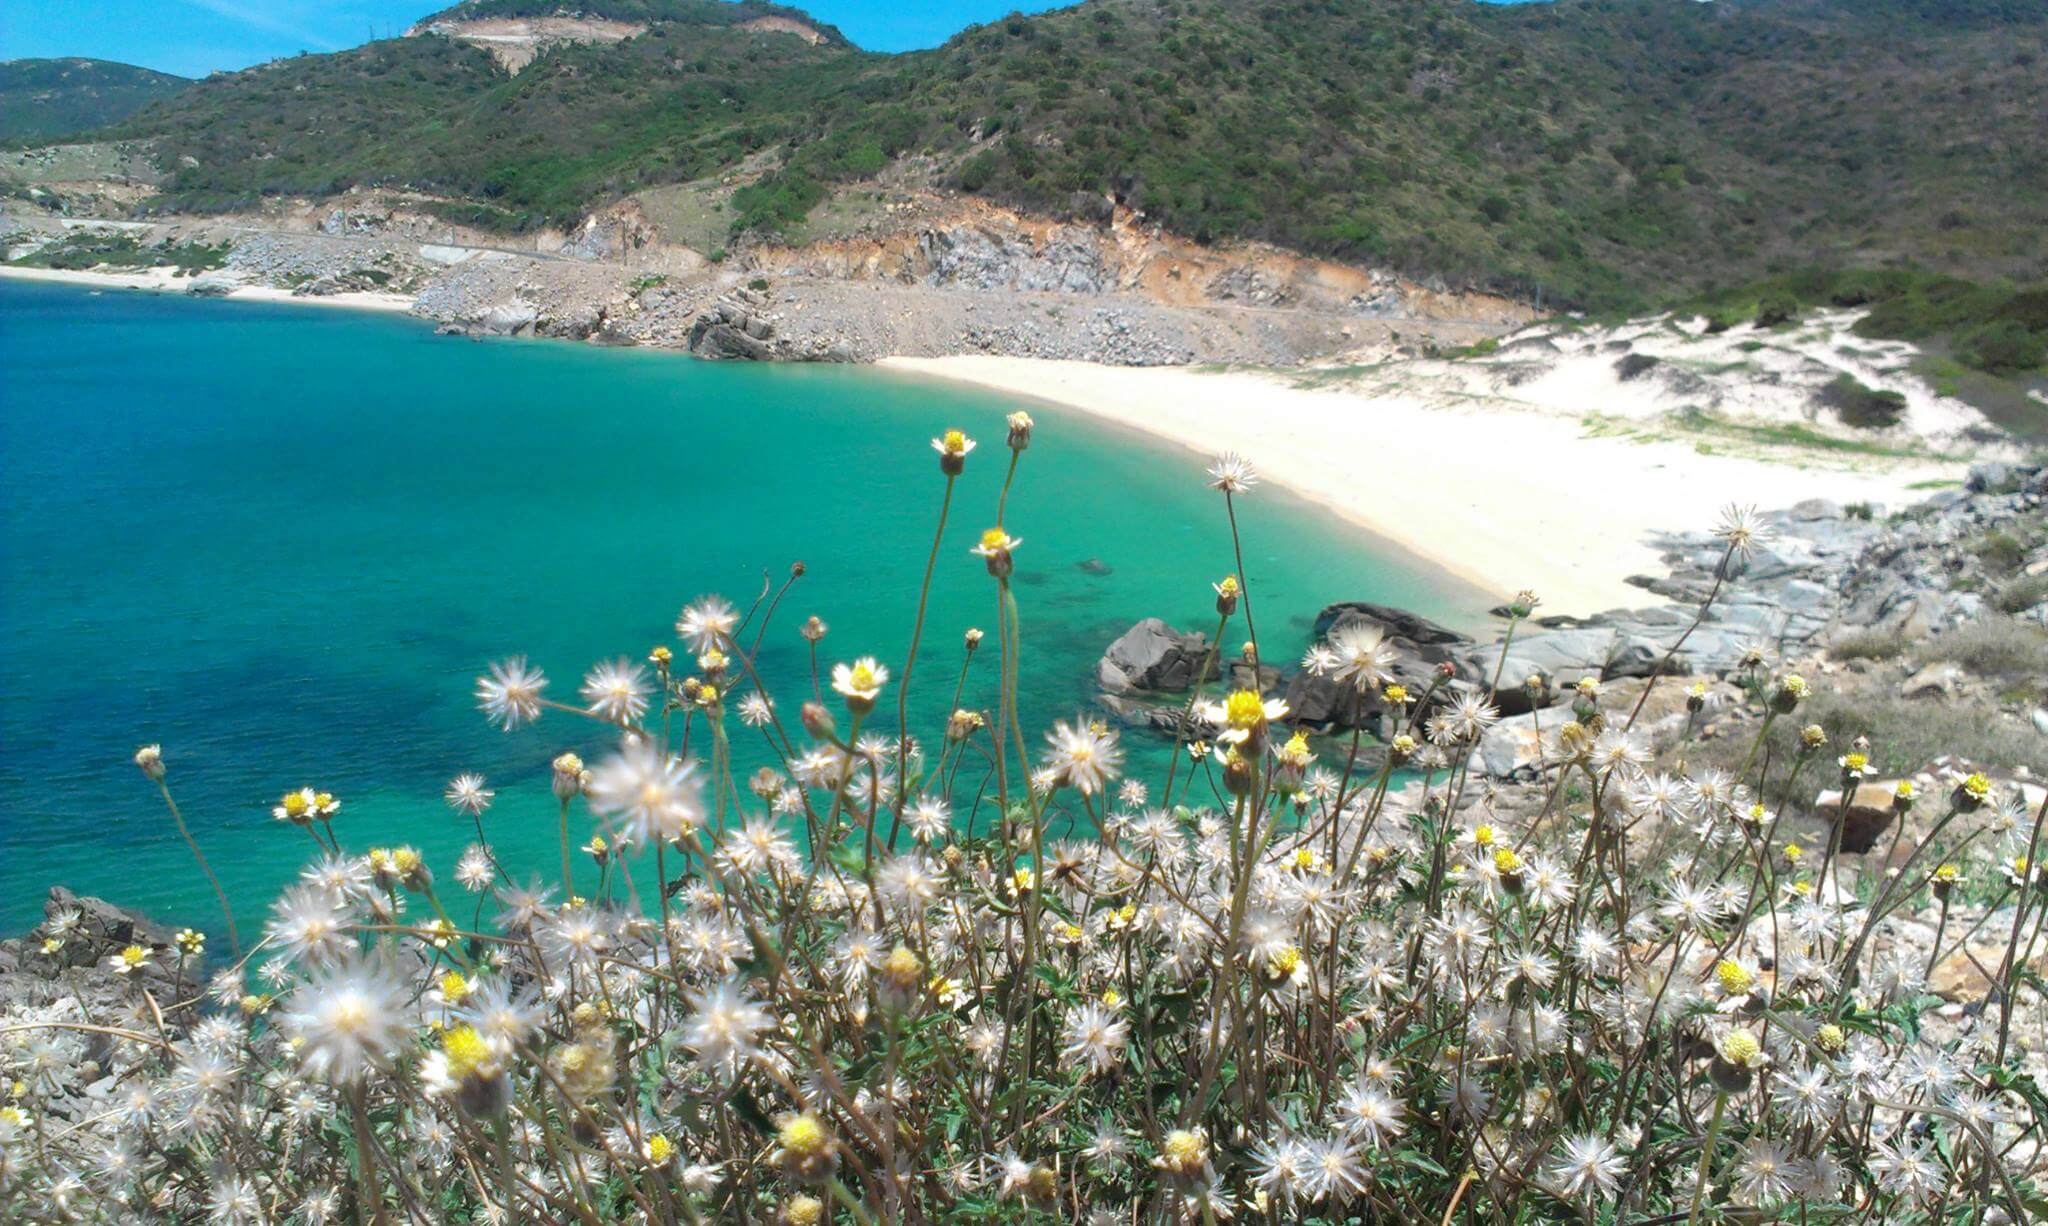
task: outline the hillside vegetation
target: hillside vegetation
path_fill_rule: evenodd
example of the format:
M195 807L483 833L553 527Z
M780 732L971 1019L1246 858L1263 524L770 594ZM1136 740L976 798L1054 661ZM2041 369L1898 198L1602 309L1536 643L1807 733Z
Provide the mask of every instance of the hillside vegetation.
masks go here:
M173 95L192 83L186 78L121 63L74 57L47 59L24 59L0 62L0 143L50 140L124 120L147 105Z
M555 47L514 77L471 46L429 35L281 62L202 83L116 130L156 140L171 207L243 208L266 194L323 194L362 184L405 185L461 199L466 218L509 230L562 221L638 187L705 177L766 151L774 169L735 199L735 229L789 228L839 182L873 175L903 155L928 154L940 183L1041 212L1090 211L1107 195L1196 238L1246 237L1578 305L1623 306L1769 275L1795 263L1874 267L1908 260L1946 273L2034 278L2048 271L2038 236L2048 224L2048 8L2031 0L1723 0L1579 0L1504 8L1458 0L1101 0L970 29L934 51L886 57L751 28L734 19L783 10L702 0L587 0L578 13L648 23L649 33L617 44ZM444 18L533 14L551 6L507 0L459 6Z

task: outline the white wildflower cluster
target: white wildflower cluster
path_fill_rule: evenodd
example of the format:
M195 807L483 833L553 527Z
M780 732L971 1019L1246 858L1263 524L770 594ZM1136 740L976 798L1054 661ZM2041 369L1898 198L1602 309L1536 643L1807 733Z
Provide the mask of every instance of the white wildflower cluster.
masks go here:
M998 524L980 537L964 581L998 587L996 634L966 628L941 723L917 736L897 703L917 661L833 660L816 617L795 632L713 596L683 609L676 644L593 668L573 705L544 700L547 678L521 657L492 666L476 691L488 719L520 734L551 710L600 728L609 749L554 757L559 862L512 864L489 840L498 794L479 774L455 773L444 800L478 839L447 867L404 845L351 852L334 797L296 788L275 809L319 848L247 949L188 930L172 945L93 950L76 913L55 914L26 948L64 977L106 962L115 997L63 990L13 1008L0 1028L0 1210L10 1220L525 1221L2028 1221L2041 1203L2039 1022L2013 1024L2042 933L2038 815L1974 774L1926 802L1886 872L1847 873L1833 846L1800 846L1777 819L1790 774L1828 759L1804 740L1794 761L1752 752L1740 772L1686 766L1589 681L1542 731L1541 782L1512 797L1474 771L1513 679L1412 666L1378 629L1347 624L1308 649L1303 671L1379 733L1319 741L1282 696L1227 685L1187 696L1170 743L1145 749L1089 714L1031 736L1017 724L1015 555L1024 543ZM1965 951L1988 979L1984 1005L1944 1018L1926 980L1942 953ZM811 668L771 693L752 651L801 633ZM1802 679L1749 677L1762 735L1808 692ZM1209 474L1234 507L1258 486L1249 462L1228 455ZM1743 511L1723 529L1731 554L1761 546L1759 520ZM1252 595L1235 573L1213 586L1225 628ZM950 482L975 443L956 431L934 442ZM1900 936L1939 904L1932 951ZM174 990L208 956L217 975L205 994ZM1008 424L1013 466L1032 438L1023 415ZM169 786L154 747L144 774Z

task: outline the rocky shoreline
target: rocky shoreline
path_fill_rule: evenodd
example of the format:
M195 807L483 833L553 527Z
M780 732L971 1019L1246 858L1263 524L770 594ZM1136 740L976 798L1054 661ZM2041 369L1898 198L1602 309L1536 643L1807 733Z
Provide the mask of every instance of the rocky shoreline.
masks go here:
M1315 622L1316 643L1353 624L1377 629L1393 652L1392 680L1440 705L1467 693L1486 698L1501 714L1473 751L1472 770L1496 780L1530 781L1541 776L1543 735L1571 717L1578 681L1588 678L1630 703L1651 689L1640 724L1652 748L1664 748L1688 729L1737 709L1747 661L1812 661L1833 672L1828 649L1852 638L1887 637L1904 645L1953 633L1992 613L2048 630L2048 544L2013 534L2040 530L2048 511L2048 467L2003 463L1977 465L1964 489L1943 491L1889 519L1872 509L1811 500L1762 516L1770 539L1719 575L1727 545L1711 532L1665 534L1657 540L1669 572L1630 581L1667 602L1584 617L1534 615L1506 640L1481 641L1404 610L1356 600L1326 606ZM1149 617L1111 643L1098 665L1099 706L1125 725L1170 733L1180 727L1187 693L1207 664L1206 680L1218 680L1227 666L1233 686L1253 686L1253 666L1240 658L1217 665L1208 636ZM1383 740L1386 711L1326 677L1267 661L1258 670L1256 689L1285 696L1291 721L1324 733L1358 729ZM1954 693L1962 669L1947 665L1920 670L1901 687L1907 697ZM2048 743L2048 691L2005 713ZM2019 556L1992 560L1983 543L2018 541ZM1993 610L1990 603L2006 590L2017 594L2010 610Z
M223 295L254 285L310 299L367 292L411 298L411 312L449 333L470 336L532 336L681 349L709 359L866 362L889 356L988 354L1142 366L1218 362L1289 366L1376 346L1472 344L1531 318L1514 304L1361 270L1305 268L1299 258L1261 250L1225 258L1169 246L1134 256L1131 239L1106 225L1041 226L1011 216L951 216L907 222L903 233L784 249L758 245L714 258L663 241L632 217L592 217L573 234L515 244L401 209L334 207L308 217L121 221L64 217L12 203L0 207L0 252L12 263L99 237L129 242L140 252L209 249L218 261L178 280L192 294Z

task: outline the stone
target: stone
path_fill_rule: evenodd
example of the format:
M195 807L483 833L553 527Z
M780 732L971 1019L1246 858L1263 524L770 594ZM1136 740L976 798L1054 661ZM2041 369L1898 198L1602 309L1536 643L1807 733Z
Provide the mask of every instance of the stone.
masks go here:
M1938 963L1928 977L1928 990L1943 999L1962 1004L1975 1004L1991 997L1997 975L2006 957L2004 942L1971 942ZM2048 973L2048 953L2043 953L2027 965L2036 974ZM1996 924L1986 926L1986 931L1996 931ZM1952 930L1946 939L1955 939Z
M1950 697L1954 694L1965 677L1964 671L1952 663L1937 663L1925 667L1903 682L1898 690L1902 698Z
M2048 736L2048 709L2037 707L2030 712L2030 720L2035 730L2043 736Z
M1839 789L1823 790L1816 798L1814 809L1815 817L1831 826L1840 822L1839 849L1843 854L1867 854L1895 818L1894 801L1897 781L1866 781L1859 784L1849 801L1845 816L1842 809L1843 794Z
M1183 692L1197 682L1197 673L1207 661L1208 668L1201 680L1209 680L1221 675L1216 662L1209 659L1210 643L1203 632L1180 632L1154 616L1140 621L1110 644L1097 666L1097 680L1101 688L1109 694L1126 694L1134 691Z

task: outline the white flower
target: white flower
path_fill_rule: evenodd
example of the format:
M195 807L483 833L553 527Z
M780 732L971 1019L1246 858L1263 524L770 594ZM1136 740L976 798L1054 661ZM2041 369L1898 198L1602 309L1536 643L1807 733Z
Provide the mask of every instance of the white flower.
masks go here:
M488 808L495 794L493 790L486 787L484 776L472 773L463 773L450 782L444 795L446 802L457 811L477 817Z
M714 595L704 597L684 608L679 617L676 628L678 635L690 644L693 651L700 654L719 645L729 639L737 624L737 614L733 607L721 597Z
M1628 1163L1613 1143L1596 1135L1586 1134L1565 1139L1550 1170L1551 1177L1566 1195L1589 1201L1613 1194Z
M1225 452L1217 457L1209 467L1210 486L1228 494L1244 493L1256 486L1258 479L1256 471L1249 461L1234 452Z
M300 1040L299 1054L306 1071L314 1078L336 1084L350 1084L360 1081L371 1068L386 1065L407 1037L407 984L386 959L358 955L315 970L309 981L295 991L281 1019L284 1029Z
M1116 732L1094 723L1057 721L1046 737L1052 748L1045 764L1059 781L1088 795L1102 791L1107 783L1117 777L1121 768L1123 754Z
M508 731L539 718L541 706L540 694L548 683L541 671L530 667L524 656L490 664L488 675L479 678L476 693L480 706L492 721Z
M1128 1022L1106 1007L1092 1002L1068 1010L1063 1027L1064 1046L1060 1055L1067 1067L1085 1067L1091 1074L1108 1073L1118 1065L1128 1040Z
M588 673L580 690L594 714L613 723L628 724L638 720L648 709L649 680L644 666L623 658L599 664Z
M271 921L265 930L269 941L286 952L289 957L308 962L323 962L336 958L353 949L352 928L358 919L353 907L338 894L321 884L305 882L287 891L273 904Z
M1349 683L1359 693L1373 692L1390 678L1397 655L1379 627L1363 622L1353 622L1338 628L1328 639L1326 656L1312 652L1306 663L1311 671L1322 670L1320 675L1328 675L1337 681Z
M694 766L659 751L647 740L632 739L593 771L584 792L594 813L613 819L614 829L636 846L648 846L677 839L701 826L704 814L702 785Z
M873 657L863 657L850 665L842 662L834 666L832 673L832 689L849 699L872 703L889 680L889 671Z
M1723 510L1721 520L1713 534L1725 543L1736 556L1747 558L1759 547L1769 542L1774 537L1774 530L1761 516L1755 506L1730 503Z
M695 1053L701 1065L730 1079L761 1051L757 1043L761 1035L776 1028L776 1019L747 994L740 981L734 977L702 990L696 999L694 1012L682 1023L681 1043Z

